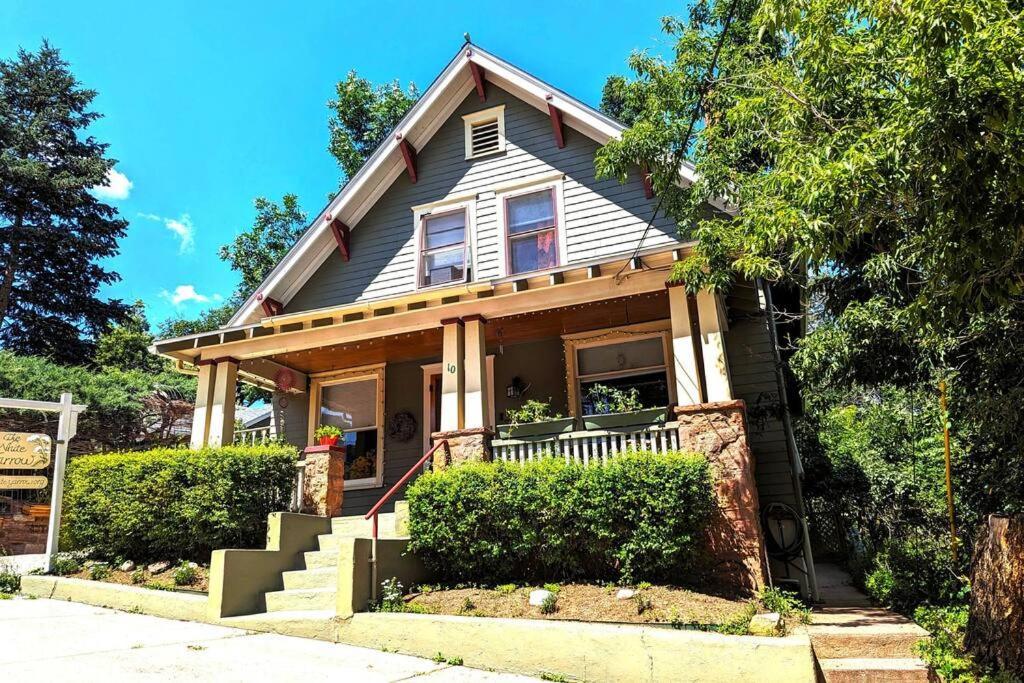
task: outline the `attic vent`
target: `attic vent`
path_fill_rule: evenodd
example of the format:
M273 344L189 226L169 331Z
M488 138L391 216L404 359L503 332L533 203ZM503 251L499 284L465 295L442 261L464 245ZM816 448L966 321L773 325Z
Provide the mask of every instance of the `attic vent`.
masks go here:
M464 116L465 132L466 158L471 159L482 156L504 152L505 145L504 105L503 105Z

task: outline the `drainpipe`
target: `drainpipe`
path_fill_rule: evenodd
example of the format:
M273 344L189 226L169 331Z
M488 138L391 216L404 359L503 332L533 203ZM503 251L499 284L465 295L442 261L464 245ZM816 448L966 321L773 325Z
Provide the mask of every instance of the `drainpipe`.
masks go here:
M803 469L793 430L775 324L775 310L769 284L761 278L757 278L757 284L764 296L766 315L766 324L772 349L779 397L787 446L787 451L797 511L803 522L803 562L808 581L808 586L812 601L816 603L820 600L806 514L802 492L802 483Z

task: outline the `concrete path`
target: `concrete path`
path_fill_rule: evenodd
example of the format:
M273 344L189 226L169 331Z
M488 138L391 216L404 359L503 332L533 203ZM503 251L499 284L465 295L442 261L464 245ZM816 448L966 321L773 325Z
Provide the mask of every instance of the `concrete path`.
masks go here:
M299 681L332 680L396 682L412 679L424 683L450 683L476 681L491 683L526 683L535 679L515 675L494 673L436 663L425 659L339 644L189 622L183 622L60 601L20 599L0 600L0 667L4 680L139 681Z

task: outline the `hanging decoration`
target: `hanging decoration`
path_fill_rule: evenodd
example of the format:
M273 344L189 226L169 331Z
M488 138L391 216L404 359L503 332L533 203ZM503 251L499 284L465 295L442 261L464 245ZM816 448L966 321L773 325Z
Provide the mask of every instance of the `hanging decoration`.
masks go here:
M388 425L388 436L395 441L402 443L408 442L414 437L417 426L417 422L413 413L407 410L402 410L393 415Z

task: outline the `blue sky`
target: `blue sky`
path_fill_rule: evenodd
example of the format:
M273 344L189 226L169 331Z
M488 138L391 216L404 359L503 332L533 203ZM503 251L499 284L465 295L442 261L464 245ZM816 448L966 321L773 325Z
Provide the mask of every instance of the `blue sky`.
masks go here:
M110 155L117 160L119 198L109 199L131 223L118 255L109 265L123 277L105 295L146 302L151 324L175 315L190 316L230 295L238 278L217 256L217 249L252 222L254 197L297 193L304 209L313 217L339 182L339 171L327 150L327 103L337 82L352 68L376 83L398 78L425 88L454 54L468 30L476 43L595 106L607 74L627 72L626 59L633 49L665 47L660 17L685 11L679 2L447 2L179 2L167 3L6 0L0 4L0 57L10 58L19 46L35 50L44 37L61 50L81 83L100 92L93 105L105 117L92 127L95 137L110 144Z

